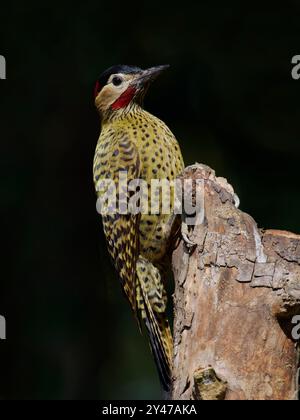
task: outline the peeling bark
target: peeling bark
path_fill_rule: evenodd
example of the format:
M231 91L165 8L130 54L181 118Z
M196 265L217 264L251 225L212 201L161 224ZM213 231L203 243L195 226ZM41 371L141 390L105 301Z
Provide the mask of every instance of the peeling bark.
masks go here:
M217 178L213 170L203 165L195 165L184 170L183 179L200 179L204 181L204 200L205 216L203 222L190 229L189 237L197 245L191 251L182 240L173 254L173 267L175 282L174 307L175 311L174 336L173 399L280 400L297 400L297 375L298 361L297 344L291 336L292 325L291 320L293 315L300 314L300 236L289 232L274 230L260 230L250 216L236 208L234 191L224 178Z

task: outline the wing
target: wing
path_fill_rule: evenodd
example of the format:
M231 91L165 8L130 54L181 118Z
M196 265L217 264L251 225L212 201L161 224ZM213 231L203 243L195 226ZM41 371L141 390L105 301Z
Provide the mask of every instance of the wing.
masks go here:
M104 232L106 237L108 249L121 282L123 290L128 299L133 310L136 314L136 264L139 253L139 226L140 214L121 214L118 210L120 202L127 203L130 197L129 193L123 189L119 195L120 173L123 178L126 170L128 183L132 180L140 178L140 161L138 152L135 145L131 142L126 132L120 132L114 135L112 140L101 145L101 140L96 152L94 166L94 180L97 182L102 179L113 179L117 195L116 206L117 210L114 214L109 213L102 216Z

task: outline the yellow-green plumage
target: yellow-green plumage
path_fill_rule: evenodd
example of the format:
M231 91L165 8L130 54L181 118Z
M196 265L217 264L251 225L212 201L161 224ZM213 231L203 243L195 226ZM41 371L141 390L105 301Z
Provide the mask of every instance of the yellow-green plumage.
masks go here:
M108 245L108 249L120 278L125 293L133 310L144 322L149 335L150 342L162 383L165 389L169 388L173 346L170 329L166 314L167 297L163 280L164 274L163 269L167 263L169 250L172 245L173 234L176 229L173 214L147 214L112 214L103 215L103 226ZM112 178L118 186L119 170L127 170L128 182L132 179L143 179L150 185L151 179L165 179L174 180L182 171L184 166L182 156L177 141L172 133L163 122L144 110L138 104L134 104L128 108L114 113L113 117L103 120L101 132L96 149L94 160L94 178L95 186L100 179Z

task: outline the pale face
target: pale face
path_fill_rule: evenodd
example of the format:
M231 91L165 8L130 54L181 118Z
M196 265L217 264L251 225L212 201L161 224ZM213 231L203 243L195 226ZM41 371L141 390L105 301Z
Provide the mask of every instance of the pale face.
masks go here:
M150 84L164 70L168 67L167 65L153 67L143 70L137 66L117 65L109 68L101 74L96 83L94 94L95 100L95 104L100 114L102 121L114 115L118 117L122 115L121 109L125 111L131 109L131 105L135 104L142 107L143 99Z
M98 109L103 113L109 110L118 100L130 87L131 83L136 76L133 74L127 74L117 73L111 75L108 80L106 84L100 91L97 95L95 99L95 103Z

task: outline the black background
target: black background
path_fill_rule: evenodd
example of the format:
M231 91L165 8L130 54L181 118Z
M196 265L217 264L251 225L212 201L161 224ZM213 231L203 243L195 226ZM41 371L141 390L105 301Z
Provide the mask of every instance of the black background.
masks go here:
M99 217L96 213L92 176L92 159L100 127L92 96L94 81L105 68L117 63L134 64L143 67L168 63L172 66L152 87L146 101L146 108L164 120L177 136L187 165L198 161L208 164L233 184L241 200L241 208L252 215L261 227L271 227L299 232L299 150L300 81L291 78L291 58L300 52L299 19L300 5L295 0L257 6L252 2L184 2L154 1L148 2L87 0L77 5L67 1L36 4L30 1L2 3L0 13L0 53L7 59L7 80L0 80L2 257L0 293L0 313L7 319L7 341L0 341L0 396L5 399L26 398L91 399L160 398L160 391L154 365L146 342L139 334L106 253Z

